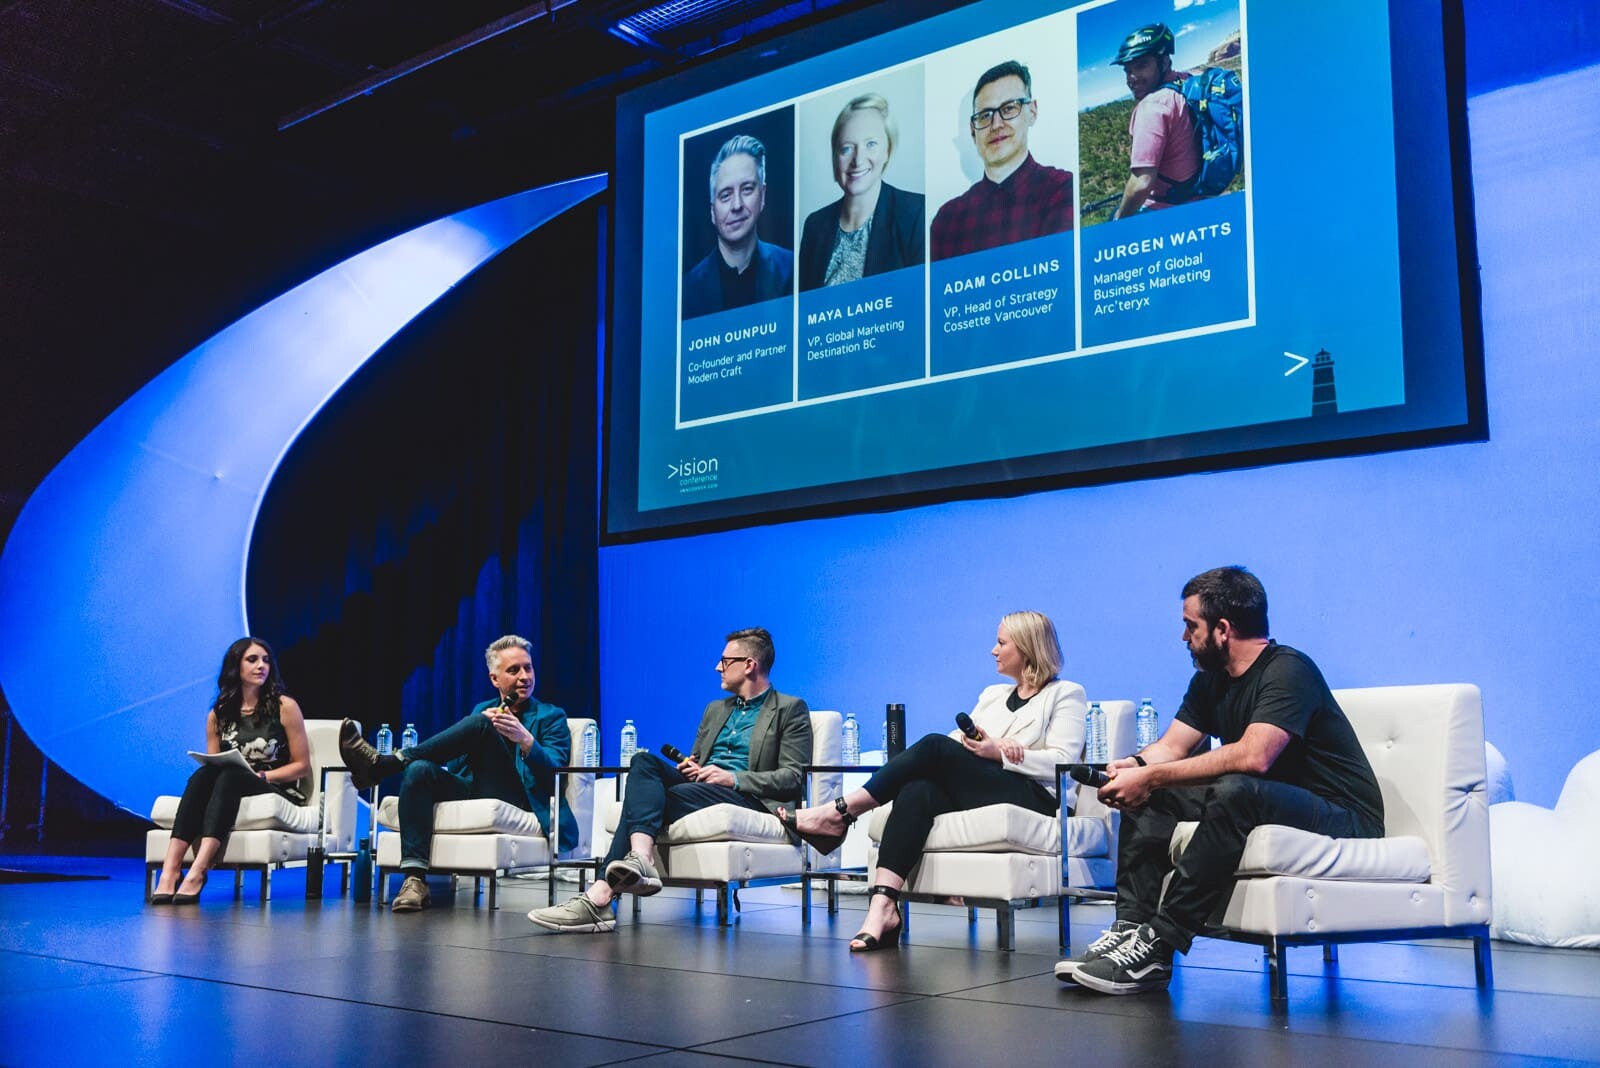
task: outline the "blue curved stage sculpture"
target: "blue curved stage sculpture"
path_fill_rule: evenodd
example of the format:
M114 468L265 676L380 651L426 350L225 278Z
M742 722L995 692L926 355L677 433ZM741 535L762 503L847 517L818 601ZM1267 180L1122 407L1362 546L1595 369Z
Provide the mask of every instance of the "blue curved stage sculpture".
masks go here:
M537 227L607 187L604 174L533 189L454 214L390 239L306 281L218 333L148 383L81 441L41 484L19 515L0 558L0 686L19 722L50 760L119 806L142 815L159 793L177 792L193 768L184 751L199 747L221 653L232 639L248 632L245 573L256 515L276 469L298 435L342 385L405 325L485 262Z

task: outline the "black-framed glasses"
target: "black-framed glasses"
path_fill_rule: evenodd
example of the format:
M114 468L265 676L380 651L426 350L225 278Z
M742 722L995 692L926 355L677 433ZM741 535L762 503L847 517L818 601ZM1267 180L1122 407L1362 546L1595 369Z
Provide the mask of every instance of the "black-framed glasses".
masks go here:
M725 671L730 664L753 658L748 655L738 655L734 656L724 656L719 659L719 670Z
M996 115L1009 122L1019 117L1024 106L1033 102L1032 98L1025 97L1004 101L996 107L978 110L970 116L970 123L974 129L984 129L991 125Z

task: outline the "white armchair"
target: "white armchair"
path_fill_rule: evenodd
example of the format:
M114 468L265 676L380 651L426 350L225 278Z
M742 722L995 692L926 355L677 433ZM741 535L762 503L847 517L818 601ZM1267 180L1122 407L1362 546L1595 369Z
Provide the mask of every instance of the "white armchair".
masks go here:
M1376 775L1384 800L1386 836L1381 839L1335 839L1279 825L1259 826L1247 837L1234 888L1204 934L1262 945L1272 966L1271 996L1276 1002L1287 998L1286 950L1289 946L1324 945L1325 960L1336 959L1336 944L1414 938L1457 937L1473 940L1478 986L1492 986L1489 925L1492 917L1489 830L1481 701L1476 685L1446 684L1335 690L1334 695L1350 721ZM1180 822L1171 842L1174 861L1186 846L1197 824Z
M473 876L475 902L484 880L488 879L488 908L496 909L498 878L550 868L559 857L558 829L549 838L534 812L491 798L436 803L429 874ZM397 796L386 796L378 807L377 826L386 832L376 839L376 865L380 883L379 902L387 898L389 877L400 871L401 849ZM564 793L578 825L580 840L569 856L589 856L594 786L593 775L564 776ZM587 718L568 718L573 753L579 753L584 730L595 721Z
M810 848L793 844L776 816L731 803L704 808L673 823L657 841L658 869L665 885L715 890L718 923L731 924L731 906L737 904L736 891L742 887L780 884L807 878L814 869L837 866L838 852L823 857ZM813 740L811 765L839 765L842 755L842 716L838 711L810 711ZM836 773L807 774L803 778L805 794L799 805L827 803L841 793L842 776ZM608 834L614 833L620 821L621 801L608 803L604 827ZM810 925L809 906L802 909L803 924ZM640 898L634 896L634 915L640 912Z
M309 778L312 792L306 804L297 806L275 792L244 797L223 854L213 870L232 870L235 874L235 897L241 893L244 871L257 871L260 875L259 901L269 900L271 872L280 868L304 866L319 842L326 854L350 853L354 847L357 792L342 764L337 742L340 720L305 720L311 767ZM165 858L180 797L168 794L157 798L148 817L157 827L147 832L145 894L147 901ZM342 875L347 881L350 869L347 862Z
M921 862L913 869L901 896L903 902L945 903L952 898L962 898L975 918L975 908L995 909L999 947L1007 952L1014 948L1015 910L1057 902L1060 946L1064 952L1070 947L1069 899L1110 896L1115 890L1117 814L1100 803L1095 792L1058 773L1058 796L1070 796L1076 790L1074 807L1061 806L1055 816L1044 816L1020 806L1001 804L937 816L925 845ZM1129 701L1102 701L1112 760L1134 752L1135 705ZM876 865L878 847L892 804L873 810L867 830L870 838L869 870Z

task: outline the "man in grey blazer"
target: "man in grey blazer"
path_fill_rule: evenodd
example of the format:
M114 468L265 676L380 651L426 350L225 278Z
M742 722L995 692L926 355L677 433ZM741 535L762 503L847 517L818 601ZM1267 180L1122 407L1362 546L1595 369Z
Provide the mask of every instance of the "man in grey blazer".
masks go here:
M675 820L713 805L730 804L773 813L781 805L791 805L802 796L802 766L812 758L812 735L806 701L777 691L769 682L775 654L770 632L759 627L729 633L717 665L722 687L732 695L706 705L691 754L674 766L651 752L639 751L632 759L622 813L604 869L605 877L562 905L532 910L528 915L535 924L564 934L612 931L616 923L608 906L619 892L646 896L659 892L663 884L654 865L655 841Z

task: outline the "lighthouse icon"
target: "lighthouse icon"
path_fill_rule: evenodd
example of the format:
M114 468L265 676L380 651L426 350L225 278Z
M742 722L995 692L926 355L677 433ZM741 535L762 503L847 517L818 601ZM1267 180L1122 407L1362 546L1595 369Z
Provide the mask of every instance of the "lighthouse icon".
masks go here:
M1326 349L1321 349L1314 355L1312 398L1312 417L1336 415L1338 410L1334 372L1334 360Z

